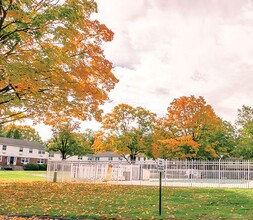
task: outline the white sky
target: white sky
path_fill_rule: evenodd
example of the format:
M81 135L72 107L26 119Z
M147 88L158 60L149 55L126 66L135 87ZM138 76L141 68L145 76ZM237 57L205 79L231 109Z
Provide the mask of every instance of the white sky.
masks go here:
M226 120L234 122L237 116L237 110L244 105L253 106L253 15L253 1L249 0L98 0L98 13L95 17L115 33L113 41L104 45L106 57L114 64L114 73L120 81L109 95L112 102L103 106L106 112L111 111L114 106L121 103L125 103L135 106L141 106L161 116L166 114L166 109L173 100L182 96L203 96L208 104L212 106L217 115ZM48 128L39 125L36 127L43 139L49 138ZM85 122L82 128L89 127L97 130L99 125L92 122Z

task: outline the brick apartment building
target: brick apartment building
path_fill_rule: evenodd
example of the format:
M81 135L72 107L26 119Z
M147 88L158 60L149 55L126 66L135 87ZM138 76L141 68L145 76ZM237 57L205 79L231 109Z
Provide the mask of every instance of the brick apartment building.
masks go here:
M46 164L49 157L49 153L45 151L45 147L41 144L37 142L24 140L8 138L0 137L0 167L7 166L22 166L29 163L40 164Z

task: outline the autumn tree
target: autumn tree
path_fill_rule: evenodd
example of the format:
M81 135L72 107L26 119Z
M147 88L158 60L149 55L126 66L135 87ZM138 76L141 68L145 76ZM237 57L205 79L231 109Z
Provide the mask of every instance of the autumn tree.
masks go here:
M0 124L26 117L30 117L36 120L42 120L46 123L51 124L59 120L64 121L73 117L83 120L89 119L93 117L100 120L102 110L98 107L108 99L108 94L115 84L117 80L111 71L113 66L105 57L101 45L105 42L111 41L113 37L113 32L108 29L104 24L100 24L98 20L91 20L91 14L97 11L97 5L94 0L69 0L63 1L43 0L39 1L33 0L22 0L18 1L6 0L0 0Z
M190 135L186 135L188 136L185 136L173 138L163 140L159 140L155 143L153 143L152 148L152 154L154 158L173 159L191 159L196 158L197 154L199 150L200 144L199 144L195 141L194 141Z
M8 138L21 139L31 141L36 141L42 143L42 140L38 132L32 127L27 125L23 125L7 124L8 125L4 125L2 130L3 132L3 136Z
M157 120L156 123L155 129L152 135L152 142L151 146L150 157L157 158L172 159L189 159L194 158L196 157L199 150L200 144L193 140L191 135L176 136L173 132L172 126L169 122L167 118L168 117L162 117Z
M100 141L100 146L102 149L104 145L107 150L110 148L107 146L111 146L111 150L121 155L127 159L126 157L129 153L131 162L135 162L136 156L140 153L145 153L147 147L148 141L147 143L148 137L153 131L156 118L155 114L141 107L133 107L129 105L125 104L121 104L114 107L112 113L106 114L102 121L102 126L104 137Z
M109 151L113 151L113 143L114 137L113 139L111 135L106 135L104 131L100 130L95 133L94 134L94 141L92 147L94 149L95 153L100 153Z
M80 126L76 123L67 123L58 125L52 129L53 137L48 142L46 149L48 151L60 152L62 157L62 160L65 160L70 157L75 155L79 155L79 156L87 154L92 152L90 140L89 139L85 139L85 135L81 133L77 132Z
M167 121L172 139L182 138L190 136L193 141L199 144L198 152L194 152L193 156L197 158L218 158L222 154L226 152L226 148L225 143L222 144L219 135L226 135L223 122L215 113L212 107L206 103L203 97L199 97L197 98L193 96L188 97L184 96L177 99L174 99L168 108Z

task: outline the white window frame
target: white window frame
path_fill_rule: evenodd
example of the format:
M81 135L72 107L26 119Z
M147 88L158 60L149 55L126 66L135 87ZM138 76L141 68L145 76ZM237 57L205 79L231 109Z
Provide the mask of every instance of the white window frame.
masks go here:
M78 160L83 160L83 156L78 156Z
M43 150L38 150L38 154L45 154L45 151Z
M19 149L19 153L23 153L23 149L24 151L23 147L20 147Z
M37 160L37 164L45 164L45 159L40 158L38 159ZM42 163L42 161L43 161L43 162Z
M92 161L92 157L88 157L87 161L88 159L88 161Z
M50 152L49 155L50 158L53 158L54 157L54 153Z
M108 161L113 161L113 157L108 157Z
M100 157L95 157L95 160L98 161L100 160Z
M2 145L2 151L6 151L7 149L7 145Z
M33 153L33 149L31 148L29 148L29 153Z
M23 164L28 164L30 162L30 158L24 157L22 157L21 162Z

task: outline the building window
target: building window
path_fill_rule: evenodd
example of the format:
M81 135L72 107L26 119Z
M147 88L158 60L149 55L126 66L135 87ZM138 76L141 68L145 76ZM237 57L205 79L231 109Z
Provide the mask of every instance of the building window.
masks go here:
M26 164L30 163L29 162L29 158L22 158L21 161L21 163Z
M95 157L95 160L98 161L99 161L100 158L99 157Z
M37 162L39 164L44 164L45 162L45 160L43 159L38 159Z
M54 157L54 153L49 153L49 157L51 158Z
M92 157L88 157L88 161L92 161Z
M45 154L45 151L44 150L40 150L39 149L38 154Z
M118 158L121 162L123 159L122 157L118 157Z
M7 145L3 145L2 148L3 151L6 151L7 149Z
M78 160L83 160L83 157L82 156L78 156Z
M20 147L19 150L20 153L24 152L23 151L23 147Z
M113 157L108 157L108 161L112 161L113 159Z
M0 154L0 162L2 162L2 156Z
M33 153L33 149L30 148L29 151L29 153Z

